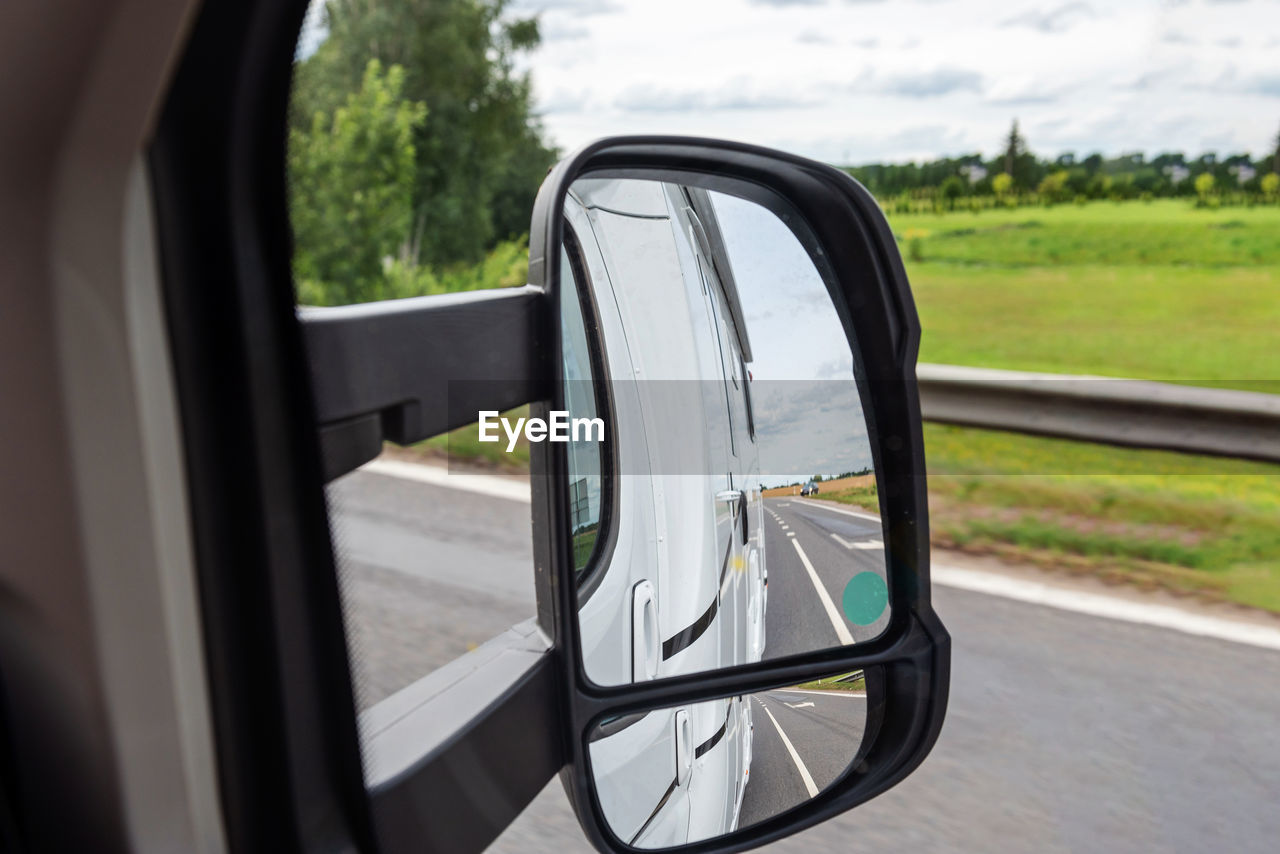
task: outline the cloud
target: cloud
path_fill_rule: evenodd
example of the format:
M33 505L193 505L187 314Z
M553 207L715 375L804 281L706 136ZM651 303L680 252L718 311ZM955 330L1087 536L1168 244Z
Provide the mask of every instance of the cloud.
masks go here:
M565 21L558 16L547 20L540 21L539 30L542 42L547 43L577 40L589 36L589 30L580 24L570 21Z
M576 92L561 89L556 91L549 97L539 102L537 106L537 112L542 115L582 112L590 102L590 95L586 90Z
M875 37L867 37L859 39L855 39L852 43L853 46L866 49L871 49L877 47L879 44L879 39Z
M1122 89L1134 91L1150 91L1156 88L1161 84L1168 82L1180 75L1179 70L1174 68L1159 69L1147 71L1137 76L1128 83L1121 86Z
M1229 37L1218 40L1215 44L1219 47L1231 49L1241 47L1242 41L1239 37Z
M1056 103L1069 93L1070 87L1059 85L1051 85L1040 82L1025 82L1021 85L997 85L997 88L991 91L985 101L989 104L999 106L1018 106Z
M1270 96L1280 96L1280 74L1271 74L1267 75L1259 75L1247 80L1245 84L1245 91L1256 94L1260 94Z
M824 45L835 44L834 39L828 34L815 30L805 30L797 35L796 42L803 44Z
M885 94L916 98L925 98L966 91L980 92L983 84L983 77L975 71L945 67L929 71L907 73L887 78L873 84L876 91Z
M1160 36L1160 41L1165 44L1188 45L1196 45L1198 42L1185 34L1177 31L1167 31Z
M1001 26L1006 27L1025 26L1046 33L1061 33L1071 28L1083 18L1092 18L1095 14L1091 6L1083 2L1070 2L1046 11L1031 10L1003 21Z
M810 97L791 92L762 89L740 79L714 89L694 89L672 90L641 84L632 86L623 91L614 101L614 107L637 112L674 112L704 110L748 110L781 109L810 106L820 102Z
M623 6L615 0L516 0L508 9L517 15L540 14L546 12L558 12L571 13L577 17L581 17L615 13L623 10Z
M811 6L825 5L827 0L750 0L751 4L778 7Z

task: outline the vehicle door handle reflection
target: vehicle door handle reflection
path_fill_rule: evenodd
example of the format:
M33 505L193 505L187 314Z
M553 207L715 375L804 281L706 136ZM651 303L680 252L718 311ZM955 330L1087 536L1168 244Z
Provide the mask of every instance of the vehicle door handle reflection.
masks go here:
M691 724L689 717L689 712L685 709L681 709L676 712L675 718L676 738L676 781L678 786L684 786L688 784L691 774L694 758L694 749Z
M633 589L632 625L633 663L633 682L652 680L656 677L661 653L661 646L654 591L651 583L647 580L641 580Z
M717 492L715 497L717 502L730 502L735 504L735 513L737 508L736 506L743 498L743 493L739 490L729 489Z
M747 516L746 512L747 504L747 497L744 490L734 490L730 489L717 492L715 497L717 502L732 503L735 518L741 513L742 533L742 541L745 546L749 537Z

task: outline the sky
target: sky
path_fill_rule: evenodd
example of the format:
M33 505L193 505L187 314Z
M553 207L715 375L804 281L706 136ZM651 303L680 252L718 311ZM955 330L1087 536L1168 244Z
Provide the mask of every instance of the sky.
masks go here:
M538 111L552 140L567 152L600 136L636 133L676 133L744 140L836 163L899 162L976 152L994 157L1013 118L1018 119L1032 151L1042 155L1164 151L1270 154L1280 127L1280 0L1131 0L1034 3L942 0L511 0L512 15L539 14L544 44L520 63L532 76Z
M713 192L711 196L729 259L751 345L751 394L762 483L766 487L804 481L817 472L829 476L872 466L871 448L854 376L849 343L821 277L798 239L778 217L756 203Z

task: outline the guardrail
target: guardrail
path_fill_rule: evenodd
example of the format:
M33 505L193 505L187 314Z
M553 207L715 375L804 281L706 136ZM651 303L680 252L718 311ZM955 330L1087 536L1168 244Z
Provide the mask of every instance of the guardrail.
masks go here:
M1034 373L920 363L917 372L923 418L930 421L1137 447L1163 449L1218 456L1280 462L1280 394L1273 394L1091 376Z

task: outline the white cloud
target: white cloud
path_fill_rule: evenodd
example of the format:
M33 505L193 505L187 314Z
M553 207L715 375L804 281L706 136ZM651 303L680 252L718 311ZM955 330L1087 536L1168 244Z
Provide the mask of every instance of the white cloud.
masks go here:
M583 34L547 43L527 61L547 126L557 143L569 149L600 136L624 133L679 133L740 139L833 161L901 160L980 151L994 153L1016 113L1036 153L1183 149L1194 155L1210 141L1226 150L1262 153L1271 147L1280 113L1280 81L1274 59L1280 22L1280 4L1250 0L1234 5L1170 4L1149 0L1005 6L972 0L941 2L856 3L834 0L818 5L738 0L653 0L625 4L587 0L521 0L519 8L547 10L543 21Z

